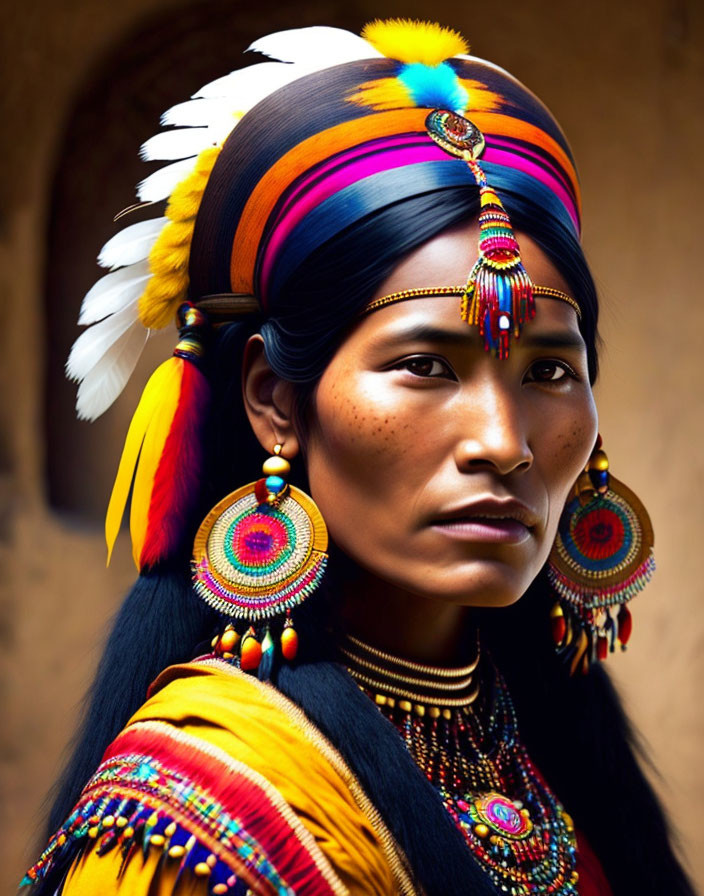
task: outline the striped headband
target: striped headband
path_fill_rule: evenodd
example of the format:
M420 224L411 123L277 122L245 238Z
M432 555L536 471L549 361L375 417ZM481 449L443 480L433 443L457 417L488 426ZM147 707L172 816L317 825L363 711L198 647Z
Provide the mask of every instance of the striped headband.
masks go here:
M441 148L429 136L425 121L431 108L447 106L447 95L429 93L419 108L398 72L413 66L387 59L350 63L298 80L267 98L231 133L209 178L194 231L190 269L193 296L230 291L257 295L265 311L272 309L277 294L292 271L316 247L358 219L406 197L441 187L476 183L467 165ZM579 185L567 143L553 118L537 99L506 72L477 59L451 59L442 74L468 106L468 115L482 132L487 143L480 161L489 182L500 188L502 170L510 169L547 211L578 236L580 225Z

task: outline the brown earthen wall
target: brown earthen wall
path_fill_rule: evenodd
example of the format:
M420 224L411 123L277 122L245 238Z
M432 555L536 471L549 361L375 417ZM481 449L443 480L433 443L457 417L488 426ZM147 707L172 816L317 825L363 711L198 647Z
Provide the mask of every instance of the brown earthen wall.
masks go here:
M535 90L557 115L570 139L579 165L585 199L585 247L602 294L604 347L598 397L603 434L614 472L646 500L656 529L658 569L655 581L636 602L632 650L608 662L629 710L642 733L661 776L654 782L681 834L684 854L697 881L704 886L704 844L701 831L704 800L703 738L704 602L698 539L704 535L702 508L704 421L704 300L701 283L701 148L704 144L704 9L698 0L562 0L507 0L458 7L449 2L347 0L343 11L329 1L263 7L261 14L233 0L222 21L232 27L231 56L233 67L249 37L290 25L325 23L356 27L376 15L429 16L455 25L472 41L474 52L505 66ZM8 892L34 854L42 798L57 774L62 750L75 726L78 703L94 671L107 621L134 577L124 538L107 572L100 528L51 511L46 497L46 434L68 413L60 396L47 408L52 427L46 428L45 394L60 371L46 348L46 240L54 175L76 99L116 47L131 47L137 59L147 19L211 16L215 7L161 0L72 0L60 4L36 0L7 9L0 34L4 143L0 179L0 282L4 323L0 333L0 565L0 659L2 715L0 735L0 891ZM131 401L115 407L110 438L90 442L93 465L106 472L114 468ZM101 152L100 133L74 153L89 165ZM101 244L98 234L80 247L90 284L92 259ZM106 484L85 475L96 505L104 504ZM77 182L75 205L105 201L105 196L82 192ZM65 308L71 323L80 298L78 294Z

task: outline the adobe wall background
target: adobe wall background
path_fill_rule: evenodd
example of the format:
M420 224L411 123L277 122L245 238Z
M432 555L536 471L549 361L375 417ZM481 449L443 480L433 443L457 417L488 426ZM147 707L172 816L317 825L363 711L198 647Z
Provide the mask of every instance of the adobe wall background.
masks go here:
M703 144L704 8L695 0L594 0L588 4L570 0L503 0L489 16L486 4L474 4L462 15L451 2L347 0L343 14L331 1L271 5L261 14L224 4L171 3L166 0L67 0L60 4L36 0L6 10L0 36L5 145L0 180L0 280L4 317L0 338L0 564L0 663L3 717L0 733L0 891L9 892L34 853L32 841L40 822L42 798L59 771L61 752L75 726L78 702L92 675L107 622L134 577L125 539L106 572L100 526L51 511L46 488L46 433L63 423L76 448L72 482L83 478L96 506L104 504L135 394L124 396L92 437L70 419L47 344L44 285L52 183L75 102L110 58L154 46L154 34L179 22L202 35L231 33L231 57L216 60L219 73L234 67L250 38L282 27L320 22L357 28L371 17L391 15L431 16L463 30L476 53L502 64L533 88L563 123L579 163L585 198L585 247L601 290L605 346L598 394L602 431L614 471L645 500L655 524L659 570L653 585L635 602L632 649L609 663L628 709L641 730L660 775L655 783L681 834L684 851L696 880L704 886L701 808L704 804L703 729L704 608L701 561L704 420L702 338L704 319L701 280L701 148ZM89 285L98 273L92 262L103 240L97 235L80 247L83 268L76 280ZM91 169L104 151L99 133L71 149ZM75 214L92 202L106 201L92 178L90 190L76 189ZM153 77L161 83L178 59L169 59L167 41ZM65 309L71 328L81 296L77 294ZM47 384L55 403L46 410ZM133 201L128 190L118 208ZM197 79L178 99L203 82ZM138 101L127 96L124 110Z

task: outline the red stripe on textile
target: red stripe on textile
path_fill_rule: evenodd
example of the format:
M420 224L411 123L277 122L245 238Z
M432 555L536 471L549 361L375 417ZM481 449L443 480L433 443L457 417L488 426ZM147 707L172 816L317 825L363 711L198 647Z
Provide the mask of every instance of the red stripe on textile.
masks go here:
M188 736L187 740L173 735L166 729L158 731L135 727L126 729L110 746L103 757L103 762L115 757L139 754L151 757L189 783L195 784L207 791L226 813L238 822L250 837L260 844L269 861L294 892L304 892L313 896L331 896L334 891L297 835L265 788L229 764L206 750L199 750L194 737ZM174 803L188 807L174 792Z
M612 890L605 876L600 862L583 835L577 832L577 862L576 869L579 875L578 887L580 896L612 896Z

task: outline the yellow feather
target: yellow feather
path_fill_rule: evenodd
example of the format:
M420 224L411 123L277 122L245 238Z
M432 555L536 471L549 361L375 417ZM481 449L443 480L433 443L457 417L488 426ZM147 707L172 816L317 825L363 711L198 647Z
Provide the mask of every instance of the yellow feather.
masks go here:
M394 77L361 83L347 99L356 105L363 106L379 111L385 111L402 108L408 108L414 106L410 93L403 83ZM496 111L502 107L504 101L499 95L491 91L481 82L474 79L458 79L458 83L466 90L470 98L471 109L472 113Z
M374 81L361 84L349 98L354 104L371 108L377 111L385 111L403 108L414 107L409 90L401 81L394 77L392 78L384 78Z
M139 570L141 566L140 560L146 534L153 487L155 476L180 398L181 384L184 364L189 362L173 357L162 363L148 383L143 396L152 411L144 437L134 478L130 514L130 529L134 562ZM151 386L158 373L159 377L152 391Z
M457 31L432 22L403 19L390 19L388 20L376 20L366 25L362 32L362 37L367 40L386 57L405 63L420 63L430 66L435 66L456 55L469 53L469 45Z
M160 365L150 378L144 390L129 427L107 510L105 524L105 533L108 553L107 562L109 564L115 541L119 532L135 469L149 424L162 400L162 395L170 377L170 373L168 361Z

